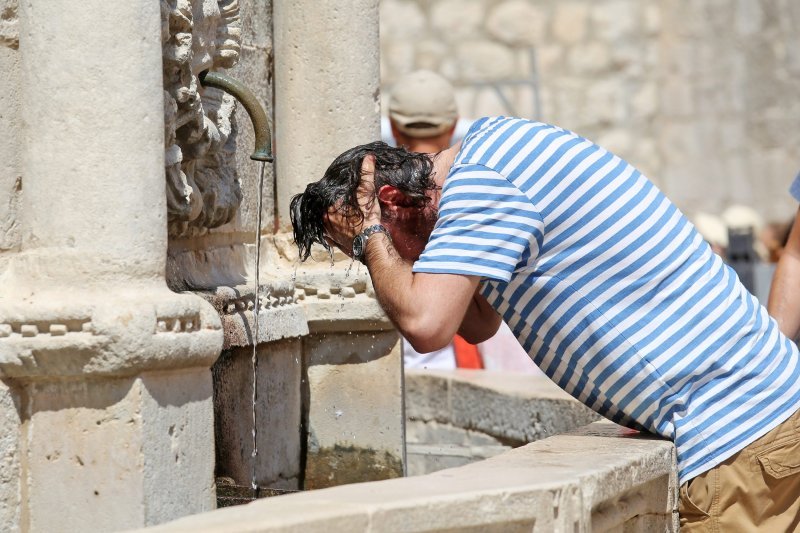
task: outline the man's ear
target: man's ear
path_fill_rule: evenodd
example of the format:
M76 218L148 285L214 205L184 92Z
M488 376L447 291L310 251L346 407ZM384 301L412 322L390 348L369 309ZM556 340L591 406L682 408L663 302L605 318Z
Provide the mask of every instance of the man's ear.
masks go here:
M378 191L378 197L379 201L390 209L406 208L415 206L414 204L408 196L398 188L391 185L382 185Z

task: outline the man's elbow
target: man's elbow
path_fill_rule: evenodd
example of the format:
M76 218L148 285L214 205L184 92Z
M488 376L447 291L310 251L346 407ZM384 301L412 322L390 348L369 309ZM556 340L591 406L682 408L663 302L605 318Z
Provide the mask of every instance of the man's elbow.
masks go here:
M438 327L422 323L412 324L402 333L415 350L420 353L427 353L442 349L449 345L452 341L455 331L451 332L445 327Z

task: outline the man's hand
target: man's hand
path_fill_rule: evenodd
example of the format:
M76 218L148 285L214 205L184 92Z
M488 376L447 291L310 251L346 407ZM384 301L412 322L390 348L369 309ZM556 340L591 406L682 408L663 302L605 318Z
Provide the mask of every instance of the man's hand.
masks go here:
M493 310L487 313L488 304L479 306L474 297L480 277L449 274L413 273L411 263L402 259L382 233L377 233L368 241L385 244L368 246L365 252L367 266L380 304L395 326L419 352L429 352L446 346L460 327L469 306L474 306L465 328L475 338L485 338L489 329L493 334L499 325L499 318ZM340 209L333 208L326 214L325 225L329 244L334 245L352 258L352 240L364 227L381 223L381 210L374 183L374 158L370 156L364 159L362 166L362 180L356 193L363 220L355 213L342 213ZM476 327L473 321L486 320L486 314L489 320Z
M364 227L381 223L381 211L375 188L374 177L374 156L366 156L362 164L362 178L356 193L363 220L354 214L345 214L340 211L339 206L331 207L325 217L325 226L328 233L327 239L329 244L337 247L350 257L352 257L352 244L354 237L360 233Z

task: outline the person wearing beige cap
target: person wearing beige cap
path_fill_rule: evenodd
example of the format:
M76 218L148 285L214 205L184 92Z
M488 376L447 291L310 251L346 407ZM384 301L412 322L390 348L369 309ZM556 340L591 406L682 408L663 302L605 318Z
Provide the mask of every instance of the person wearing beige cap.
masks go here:
M389 116L392 133L398 146L402 146L413 152L434 153L448 148L458 120L458 115L453 87L445 78L434 72L426 70L417 70L403 77L393 87L389 102Z

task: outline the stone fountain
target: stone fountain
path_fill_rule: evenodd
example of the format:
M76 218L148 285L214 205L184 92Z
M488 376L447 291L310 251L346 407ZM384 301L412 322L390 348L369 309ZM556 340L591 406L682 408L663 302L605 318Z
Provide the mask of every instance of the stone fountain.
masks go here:
M5 163L0 173L0 413L6 430L0 441L0 521L13 531L114 530L149 525L214 508L217 476L247 486L254 471L258 487L297 490L403 474L401 367L397 336L378 307L364 272L347 274L347 261L299 268L285 228L287 198L317 177L334 154L378 136L377 1L304 1L272 4L247 0L175 0L123 2L48 0L0 1L0 63L6 75L0 84L0 127L9 134L0 147ZM199 82L204 71L229 73L249 87L276 120L276 165L265 168L261 230L257 223L257 168L247 159L254 144L252 129L231 95ZM251 353L257 337L257 456L252 455ZM261 243L261 312L255 317L254 243ZM359 470L339 468L358 463Z

